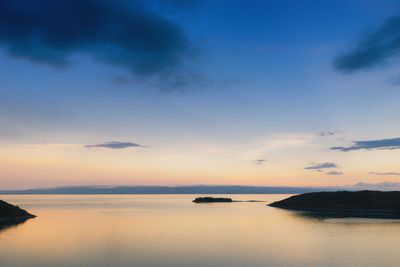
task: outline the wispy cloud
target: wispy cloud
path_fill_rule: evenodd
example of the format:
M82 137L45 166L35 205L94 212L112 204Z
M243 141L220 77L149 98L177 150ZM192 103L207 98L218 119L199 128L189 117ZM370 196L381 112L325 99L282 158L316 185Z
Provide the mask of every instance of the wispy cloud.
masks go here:
M337 150L345 152L356 150L360 150L381 149L388 149L386 150L400 149L400 138L394 138L390 139L373 140L365 141L354 141L352 146L344 147L340 146L336 147L332 147L329 149L333 150Z
M118 149L123 149L133 147L142 147L144 146L135 143L129 142L123 142L111 141L113 142L99 143L101 144L87 145L84 147L89 148L101 148Z
M327 172L326 174L331 175L343 175L343 172L339 171L329 171L331 172Z
M373 32L367 35L357 43L353 49L337 57L334 62L334 66L338 70L346 72L351 72L366 69L387 63L390 59L396 59L400 53L400 16L398 15L388 19L379 27Z
M324 137L333 136L337 134L338 134L339 131L335 130L336 131L323 131L318 133L317 135L321 137Z
M309 170L318 170L330 168L337 168L338 166L336 164L328 162L323 162L325 163L312 163L312 166L305 167L304 169Z
M111 81L114 85L121 86L128 86L144 84L152 87L156 87L160 89L164 92L174 91L177 92L184 92L187 88L191 87L196 88L205 88L228 89L232 88L244 83L244 80L234 79L221 79L213 77L199 70L182 70L182 69L175 73L171 72L160 74L155 78L152 79L148 77L140 78L127 74L123 75L119 75L111 77Z
M385 176L400 176L400 172L371 172L368 174L372 175Z
M271 150L286 149L301 147L306 146L310 146L315 139L315 135L311 134L301 133L297 134L287 134L271 135L266 137L259 141L259 145L263 147L267 150Z
M266 161L267 163L267 159L258 159L253 162L257 165L263 165Z
M282 151L287 150L298 149L304 147L312 147L317 145L314 142L317 137L315 134L305 133L284 133L280 134L272 134L260 137L250 141L247 143L239 145L232 146L235 147L231 153L238 150L242 151L238 156L240 159L248 161L254 161L254 159L264 159L265 157L269 157L269 154L274 151Z

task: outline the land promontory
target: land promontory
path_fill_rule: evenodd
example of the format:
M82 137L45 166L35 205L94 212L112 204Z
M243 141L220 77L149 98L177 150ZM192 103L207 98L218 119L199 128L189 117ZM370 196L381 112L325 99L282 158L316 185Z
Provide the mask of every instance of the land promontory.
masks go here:
M269 204L269 206L286 209L307 211L314 212L337 212L367 214L375 214L400 216L400 191L394 191L386 192L365 190L367 191L358 191L354 192L348 191L326 192L322 192L308 193L292 196L283 200Z
M4 201L0 200L0 225L3 224L7 224L15 222L21 222L31 218L35 218L36 216L31 214L17 206L8 203Z

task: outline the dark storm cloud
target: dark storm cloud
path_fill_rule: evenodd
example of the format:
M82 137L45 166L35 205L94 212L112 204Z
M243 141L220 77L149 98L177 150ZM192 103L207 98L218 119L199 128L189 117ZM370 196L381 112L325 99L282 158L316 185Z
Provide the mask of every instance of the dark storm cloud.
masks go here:
M84 147L89 148L101 148L118 149L123 149L133 147L144 147L140 145L135 143L129 142L125 142L111 141L113 142L108 142L99 144L91 145L87 145Z
M178 66L186 56L189 49L188 41L182 29L176 23L162 15L159 10L145 6L146 2L136 1L86 0L29 0L0 0L0 43L10 55L35 62L48 64L53 66L64 67L71 64L71 55L75 53L87 54L100 61L117 66L136 75L152 75L170 71Z
M356 150L360 150L365 149L365 150L376 149L385 149L389 150L400 149L400 138L394 138L390 139L373 140L365 141L354 141L352 146L344 147L332 147L329 149L333 150L337 150L345 152Z
M359 41L353 49L337 57L334 62L335 68L341 71L350 72L366 69L386 63L390 60L398 57L400 53L400 16L396 16L387 20L376 30Z
M317 170L329 168L334 168L338 167L337 165L333 163L326 162L324 163L312 163L312 166L306 167L303 169L310 170Z

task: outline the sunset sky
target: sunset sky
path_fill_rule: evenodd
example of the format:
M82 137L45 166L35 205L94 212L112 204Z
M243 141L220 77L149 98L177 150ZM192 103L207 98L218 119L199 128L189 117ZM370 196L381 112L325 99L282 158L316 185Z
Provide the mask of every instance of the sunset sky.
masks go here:
M0 0L0 189L49 187L71 185L191 185L195 184L317 186L322 185L350 185L361 181L371 183L400 181L400 45L400 3L396 1L368 0L306 1L237 1L211 0L197 1L161 0L157 1L47 0Z

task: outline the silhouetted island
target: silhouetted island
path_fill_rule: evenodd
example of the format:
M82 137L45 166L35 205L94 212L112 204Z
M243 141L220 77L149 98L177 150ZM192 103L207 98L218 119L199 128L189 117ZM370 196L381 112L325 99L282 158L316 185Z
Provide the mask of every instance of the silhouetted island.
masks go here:
M31 218L35 218L36 216L31 214L17 206L8 203L4 201L0 200L0 225L3 225L17 223L25 221Z
M234 201L230 198L223 198L205 197L200 197L193 200L194 203L219 203L223 202L224 203L229 203Z
M376 191L371 191L365 190L367 191L348 192L350 191L322 192L308 193L292 196L286 199L269 204L269 206L293 210L297 210L320 214L322 215L345 216L370 217L382 217L400 218L400 191L392 191L388 192Z

